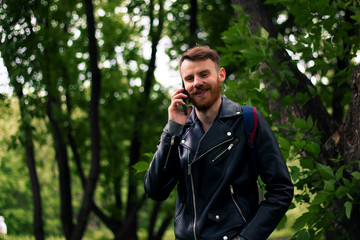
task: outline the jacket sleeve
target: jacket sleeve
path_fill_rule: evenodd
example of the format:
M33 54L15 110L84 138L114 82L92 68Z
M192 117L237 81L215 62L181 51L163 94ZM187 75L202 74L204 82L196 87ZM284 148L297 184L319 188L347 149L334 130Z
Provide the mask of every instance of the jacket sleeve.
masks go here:
M257 112L258 122L258 126L255 138L255 150L257 171L258 171L262 180L265 184L265 188L266 192L264 201L262 201L254 217L250 221L240 234L242 236L249 240L257 239L266 239L276 227L290 206L293 196L293 185L286 165L278 145L278 143L271 129L260 112Z
M177 183L178 179L178 173L180 170L180 163L178 151L179 140L179 136L175 134L171 134L168 130L168 124L164 129L159 142L157 146L157 150L154 155L153 159L145 176L144 185L145 191L148 196L153 199L161 201L167 199L171 192L174 188Z

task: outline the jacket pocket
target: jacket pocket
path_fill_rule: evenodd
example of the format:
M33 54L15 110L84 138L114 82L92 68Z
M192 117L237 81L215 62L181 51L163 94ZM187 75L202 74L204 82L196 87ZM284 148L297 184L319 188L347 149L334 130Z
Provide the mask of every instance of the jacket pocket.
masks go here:
M226 144L226 148L221 150L221 151L216 154L213 154L215 155L211 157L211 162L212 164L216 164L219 160L232 150L238 142L240 140L236 139L235 140L227 145Z
M212 211L208 212L208 219L209 219L215 222L219 223L225 219L225 214L227 214L223 211Z
M212 240L229 239L241 231L245 225L245 222L240 218L235 210L233 205L231 205L231 202L227 202L230 204L226 204L225 209L211 210L207 212L207 217L206 221L204 220L203 224L203 228L200 234L200 239ZM227 238L223 238L226 236Z

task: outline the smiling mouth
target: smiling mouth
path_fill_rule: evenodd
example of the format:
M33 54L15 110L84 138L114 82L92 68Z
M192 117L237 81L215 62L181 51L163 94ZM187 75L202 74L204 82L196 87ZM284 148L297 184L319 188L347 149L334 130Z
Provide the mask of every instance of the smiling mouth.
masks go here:
M209 89L204 89L206 90L199 91L194 94L196 95L201 95L207 92L208 90Z

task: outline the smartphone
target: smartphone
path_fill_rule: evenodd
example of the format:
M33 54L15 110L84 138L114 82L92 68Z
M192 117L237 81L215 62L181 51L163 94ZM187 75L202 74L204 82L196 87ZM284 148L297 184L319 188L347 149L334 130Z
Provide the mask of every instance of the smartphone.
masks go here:
M182 108L185 115L187 115L187 110L188 104L187 106L188 98L182 98L182 99L185 103L185 105L182 105ZM182 86L184 89L183 93L187 95L189 98L189 94L185 88L184 83L182 80Z

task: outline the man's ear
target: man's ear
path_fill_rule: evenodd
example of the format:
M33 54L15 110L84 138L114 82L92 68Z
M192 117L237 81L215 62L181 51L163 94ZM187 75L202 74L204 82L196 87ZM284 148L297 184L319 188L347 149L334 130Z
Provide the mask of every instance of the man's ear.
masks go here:
M220 82L223 82L225 80L226 76L226 72L224 68L222 66L219 70L219 76Z

